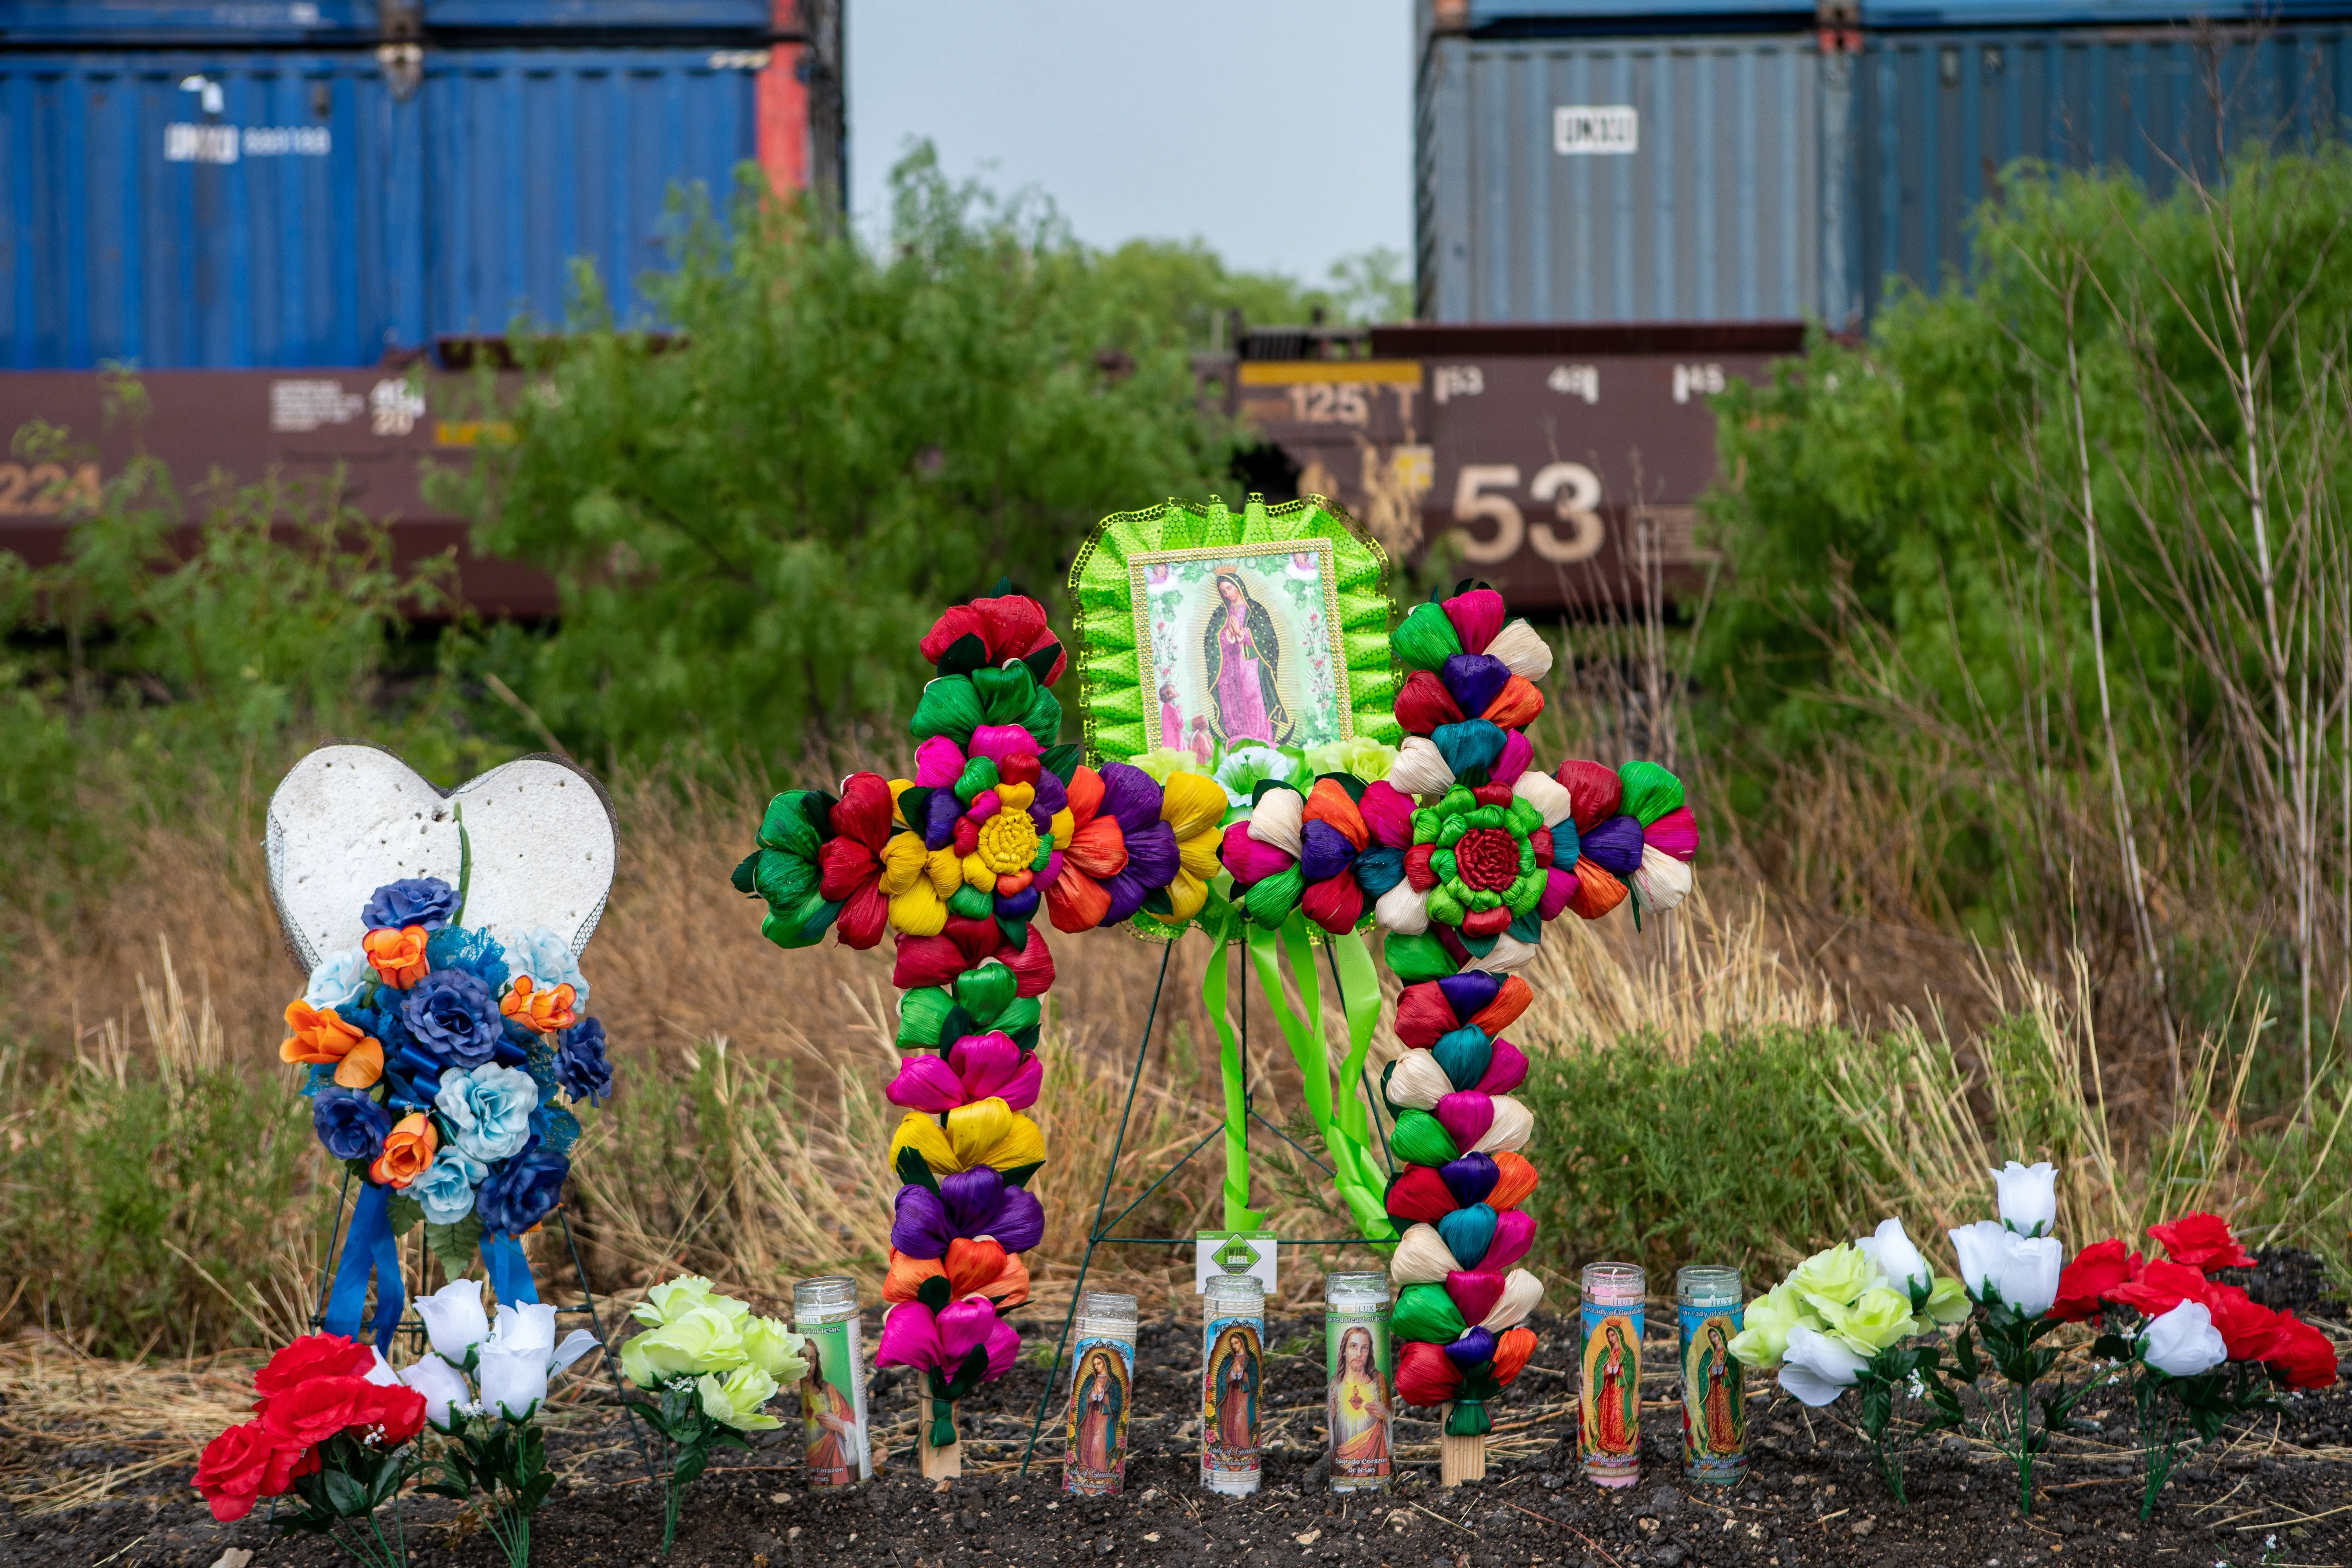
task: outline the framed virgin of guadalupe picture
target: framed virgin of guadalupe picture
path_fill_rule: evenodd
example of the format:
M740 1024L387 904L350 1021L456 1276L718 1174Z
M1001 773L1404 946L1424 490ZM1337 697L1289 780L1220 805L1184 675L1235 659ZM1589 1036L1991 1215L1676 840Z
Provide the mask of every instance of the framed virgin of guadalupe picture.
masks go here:
M1086 735L1090 751L1101 760L1133 761L1154 752L1213 774L1235 753L1265 747L1297 755L1358 740L1393 745L1400 737L1391 710L1396 682L1387 643L1390 616L1387 555L1343 510L1317 496L1271 508L1254 496L1238 515L1213 499L1205 508L1181 502L1108 518L1081 552L1072 573Z

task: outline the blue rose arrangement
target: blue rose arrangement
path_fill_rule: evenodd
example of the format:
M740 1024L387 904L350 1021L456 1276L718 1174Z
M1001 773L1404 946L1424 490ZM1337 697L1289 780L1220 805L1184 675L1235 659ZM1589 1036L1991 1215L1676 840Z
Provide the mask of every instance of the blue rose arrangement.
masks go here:
M366 931L361 947L327 955L313 969L303 996L288 1005L281 1059L310 1068L303 1089L321 1145L363 1184L324 1318L329 1331L356 1334L373 1272L379 1303L373 1325L385 1345L404 1305L395 1240L421 1223L427 1244L454 1276L468 1272L478 1249L502 1303L538 1300L518 1238L557 1210L582 1126L575 1106L601 1104L614 1090L604 1028L585 1012L590 992L569 942L549 929L467 928L462 891L436 878L404 879L376 889L362 910Z

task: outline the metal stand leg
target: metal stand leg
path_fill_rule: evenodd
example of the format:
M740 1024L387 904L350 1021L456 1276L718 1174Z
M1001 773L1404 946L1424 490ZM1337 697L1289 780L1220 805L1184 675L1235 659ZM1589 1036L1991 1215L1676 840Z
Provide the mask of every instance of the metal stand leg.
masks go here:
M603 1322L566 1210L557 1209L568 1250L582 1288L584 1306L574 1310L584 1310L590 1318L603 1352L609 1380L616 1398L631 1427L650 1480L659 1480L647 1443L646 1426L635 1405L628 1397L620 1374L617 1352Z

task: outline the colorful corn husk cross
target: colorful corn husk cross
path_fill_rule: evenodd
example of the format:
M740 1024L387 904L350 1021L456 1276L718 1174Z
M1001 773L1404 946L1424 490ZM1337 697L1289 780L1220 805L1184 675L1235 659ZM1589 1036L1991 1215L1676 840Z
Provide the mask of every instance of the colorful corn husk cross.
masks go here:
M1076 745L1056 744L1063 710L1051 690L1066 660L1036 600L1003 593L948 610L921 643L939 676L927 685L909 727L919 741L912 780L853 773L838 793L787 790L770 803L754 851L734 872L738 889L766 901L765 935L785 949L812 945L831 929L844 945L871 949L888 932L897 946L892 983L903 992L896 1043L907 1057L886 1093L905 1113L889 1150L900 1179L885 1296L890 1304L877 1363L910 1365L925 1377L929 1406L922 1431L928 1473L954 1473L954 1403L977 1384L1003 1375L1017 1342L1001 1313L1028 1300L1029 1276L1020 1256L1043 1239L1044 1211L1025 1184L1046 1156L1040 1130L1028 1117L1044 1079L1034 1052L1054 963L1035 917L1073 933L1125 921L1140 910L1188 920L1204 901L1224 797L1213 779L1177 777L1165 788L1133 766L1082 767Z
M1446 1406L1441 1476L1449 1484L1483 1476L1488 1402L1515 1379L1537 1346L1524 1321L1541 1300L1539 1282L1515 1265L1530 1249L1534 1223L1518 1206L1536 1187L1536 1171L1518 1152L1533 1133L1533 1116L1508 1094L1527 1075L1527 1058L1500 1034L1533 1000L1520 969L1536 954L1545 924L1569 910L1591 920L1629 900L1639 910L1670 909L1689 891L1697 833L1678 780L1661 767L1635 762L1616 772L1575 761L1549 774L1537 771L1524 727L1541 713L1549 648L1524 621L1505 621L1502 596L1481 586L1414 609L1394 632L1393 647L1408 673L1396 707L1407 736L1389 779L1355 797L1365 829L1351 871L1386 931L1387 962L1403 982L1395 1025L1405 1051L1382 1078L1401 1171L1389 1186L1385 1208L1402 1237L1391 1258L1398 1396L1408 1404Z

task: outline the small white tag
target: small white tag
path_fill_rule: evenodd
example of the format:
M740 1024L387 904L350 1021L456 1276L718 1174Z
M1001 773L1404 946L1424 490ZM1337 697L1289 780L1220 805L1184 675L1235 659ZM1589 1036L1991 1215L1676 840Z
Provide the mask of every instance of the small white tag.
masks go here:
M1633 105L1560 105L1553 110L1555 153L1560 155L1626 155L1638 152L1638 110Z
M1204 1292L1209 1279L1219 1274L1250 1274L1257 1279L1267 1297L1276 1294L1278 1246L1277 1234L1270 1230L1237 1231L1202 1231L1197 1233L1196 1258L1196 1293Z

